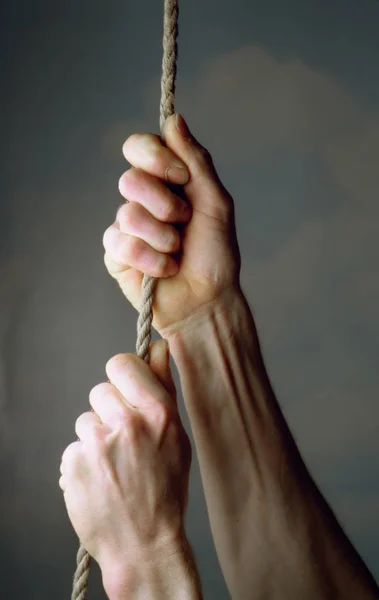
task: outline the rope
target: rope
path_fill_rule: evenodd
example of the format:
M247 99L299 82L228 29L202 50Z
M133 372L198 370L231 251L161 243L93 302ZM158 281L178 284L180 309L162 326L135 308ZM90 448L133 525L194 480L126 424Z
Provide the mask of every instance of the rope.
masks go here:
M160 117L160 127L162 143L165 141L163 131L166 119L174 113L175 80L177 69L177 56L178 16L179 12L178 0L164 0L164 18L163 51L161 86ZM136 352L138 356L149 363L149 347L151 340L154 294L157 280L151 276L144 273L141 290L141 306L137 324L137 333ZM76 557L77 568L73 580L73 588L71 600L85 600L87 596L88 583L91 557L81 544Z

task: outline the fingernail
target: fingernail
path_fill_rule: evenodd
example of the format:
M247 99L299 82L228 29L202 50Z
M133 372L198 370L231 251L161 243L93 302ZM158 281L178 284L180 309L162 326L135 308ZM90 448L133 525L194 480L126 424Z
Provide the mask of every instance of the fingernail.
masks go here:
M177 113L176 114L176 127L182 137L187 140L190 140L192 136L191 135L190 131L186 122L181 114Z
M174 183L178 184L183 185L187 183L189 179L189 174L186 168L181 166L172 166L167 169L165 175L166 179Z

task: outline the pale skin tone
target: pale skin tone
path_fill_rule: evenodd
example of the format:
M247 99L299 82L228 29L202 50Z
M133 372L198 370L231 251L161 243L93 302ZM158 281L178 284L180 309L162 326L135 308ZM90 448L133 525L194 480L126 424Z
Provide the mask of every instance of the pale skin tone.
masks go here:
M162 340L153 344L150 351L150 366L132 354L119 354L107 362L106 371L109 380L92 388L89 399L92 410L81 415L76 421L75 430L79 440L68 446L62 456L60 486L63 491L69 517L83 546L99 564L102 570L104 589L112 600L124 599L167 598L196 600L200 598L200 585L191 550L184 534L184 517L187 504L191 449L188 437L181 423L177 408L175 387L170 373L168 344Z
M280 410L265 370L252 315L239 286L240 259L235 229L233 200L218 178L210 156L189 133L182 120L174 115L165 122L165 147L158 136L147 134L130 136L122 150L132 167L120 179L119 189L127 202L119 208L116 219L104 234L105 265L129 301L138 309L143 271L159 278L154 309L154 326L167 341L179 371L184 398L196 446L215 545L226 582L233 600L346 600L373 600L379 597L377 585L339 525L305 467ZM149 427L146 445L137 434L121 435L119 422L108 423L110 407L103 392L93 407L95 412L79 418L78 436L81 440L61 463L71 475L66 484L65 498L71 522L88 551L99 561L109 598L201 598L196 571L183 526L189 470L181 462L181 446L189 445L175 409L167 417L154 420L154 411L162 411L162 384L169 397L163 406L175 407L174 391L156 368L159 347L152 351L153 362L149 367L129 355L113 359L120 365L118 378L107 368L112 394L121 405L143 403L140 411ZM177 434L176 445L168 435L167 442L157 446L156 439L166 439L163 423L169 420ZM90 456L94 437L105 467L100 471ZM138 431L140 421L127 418L127 428ZM166 496L167 505L159 494L163 487L178 491ZM107 477L106 495L101 473L119 473L117 477ZM146 527L143 515L150 515L151 530ZM106 450L120 440L117 453ZM138 515L139 528L133 525L132 514ZM161 373L168 372L162 357ZM123 481L122 493L115 481ZM167 186L167 181L177 184L183 187ZM138 380L138 390L129 383ZM93 501L103 494L103 502ZM180 470L182 479L174 478ZM146 495L155 502L144 501Z

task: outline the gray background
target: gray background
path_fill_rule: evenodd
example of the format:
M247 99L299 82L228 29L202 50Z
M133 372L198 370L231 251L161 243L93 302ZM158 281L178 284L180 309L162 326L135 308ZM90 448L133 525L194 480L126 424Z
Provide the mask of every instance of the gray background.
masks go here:
M379 579L379 519L378 430L379 180L379 77L379 3L373 0L232 0L182 0L180 18L180 52L176 104L201 142L211 150L222 178L235 198L242 256L244 288L255 313L270 374L282 406L310 470L373 573ZM58 484L60 455L73 439L76 416L88 409L88 391L105 378L104 365L114 353L134 350L136 314L125 301L103 267L102 235L122 201L117 189L118 178L128 166L121 155L121 144L133 131L158 131L162 22L161 1L94 0L10 0L3 5L2 33L2 162L0 287L1 517L0 595L11 599L69 598L77 541L67 517ZM197 557L207 600L228 598L211 541L197 465L194 461L187 529ZM92 571L90 599L103 598L96 568Z

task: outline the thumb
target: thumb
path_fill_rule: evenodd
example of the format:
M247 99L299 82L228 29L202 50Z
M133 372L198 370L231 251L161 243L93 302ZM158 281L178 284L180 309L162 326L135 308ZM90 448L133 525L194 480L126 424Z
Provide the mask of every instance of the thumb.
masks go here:
M176 389L170 367L170 356L168 343L165 339L161 339L150 344L149 361L149 365L151 369L172 398L176 404Z
M175 113L166 120L164 132L165 143L186 165L190 174L190 179L184 187L185 194L193 209L197 209L212 217L224 220L229 220L233 211L233 201L231 196L220 181L210 153L195 138L190 131L187 124L182 115Z

